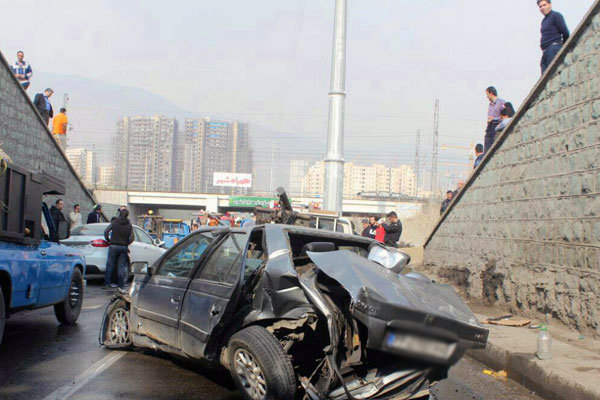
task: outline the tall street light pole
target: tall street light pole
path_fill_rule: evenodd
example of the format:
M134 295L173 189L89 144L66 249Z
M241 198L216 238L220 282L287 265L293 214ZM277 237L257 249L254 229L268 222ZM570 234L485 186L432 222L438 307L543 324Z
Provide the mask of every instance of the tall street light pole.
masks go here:
M329 107L327 153L324 161L325 165L324 199L323 206L325 210L337 211L341 213L343 198L343 180L344 168L343 143L345 104L345 95L346 34L347 0L336 0L334 35L332 57L332 67L329 98Z

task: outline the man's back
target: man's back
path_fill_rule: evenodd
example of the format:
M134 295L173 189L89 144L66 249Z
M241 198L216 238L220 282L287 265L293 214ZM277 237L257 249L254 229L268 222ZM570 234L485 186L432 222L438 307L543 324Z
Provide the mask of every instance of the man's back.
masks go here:
M133 228L130 222L127 218L117 217L111 222L104 232L105 238L111 245L123 246L127 246L133 242L134 240ZM111 235L109 238L109 233Z

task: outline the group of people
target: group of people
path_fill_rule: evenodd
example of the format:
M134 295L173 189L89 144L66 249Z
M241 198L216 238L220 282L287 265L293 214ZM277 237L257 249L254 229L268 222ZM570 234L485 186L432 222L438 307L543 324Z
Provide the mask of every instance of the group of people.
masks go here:
M82 221L81 208L79 204L75 204L72 211L68 215L68 221L64 213L64 201L61 199L57 199L54 204L49 210L55 227L58 227L59 222L66 222L68 227L69 232L75 228L82 225ZM88 215L86 220L86 224L102 222L102 206L98 203Z
M459 179L456 190L448 190L446 193L446 197L443 201L441 205L440 211L440 215L442 215L446 210L452 201L464 187L464 181Z
M362 222L363 227L362 236L374 239L389 246L396 248L400 239L402 231L402 225L395 211L393 211L387 214L387 221L382 218L378 220L376 216L372 216L368 219L363 219Z
M63 106L55 117L52 105L49 99L54 93L53 89L48 88L42 93L37 93L34 97L33 103L36 109L47 125L52 117L52 133L54 138L62 149L66 151L67 141L66 137L68 124L68 119L66 115L66 110ZM15 77L25 91L29 88L33 74L32 68L30 64L24 60L24 51L17 51L17 61L12 64L11 68Z

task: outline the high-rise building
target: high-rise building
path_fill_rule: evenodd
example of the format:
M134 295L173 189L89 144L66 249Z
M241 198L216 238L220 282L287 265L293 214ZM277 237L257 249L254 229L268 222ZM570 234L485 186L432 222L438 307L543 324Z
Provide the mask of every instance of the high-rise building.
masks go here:
M183 170L181 177L183 191L190 192L219 193L245 193L248 189L217 187L213 186L213 177L215 172L243 173L252 174L252 160L249 139L248 124L235 121L217 121L206 118L187 118L185 122L184 151Z
M351 162L346 162L344 166L344 197L348 198L356 196L360 193L398 193L413 196L416 182L416 177L411 166L405 165L398 167L391 167L381 164L373 164L369 166L355 164ZM312 196L319 196L323 194L323 190L324 170L322 162L318 162L309 167L302 181L303 190L305 195Z
M163 191L169 191L173 189L174 142L177 130L177 121L173 118L161 116L146 117L142 116L124 117L117 122L117 134L115 140L116 183L118 187L134 190Z
M291 159L290 162L290 182L288 194L295 196L304 196L303 179L306 175L312 161L306 160Z
M115 185L115 166L104 166L99 168L98 181L98 185L103 188L113 188Z
M81 179L87 186L91 186L95 185L97 178L97 156L94 151L84 148L67 148L66 152L67 158Z

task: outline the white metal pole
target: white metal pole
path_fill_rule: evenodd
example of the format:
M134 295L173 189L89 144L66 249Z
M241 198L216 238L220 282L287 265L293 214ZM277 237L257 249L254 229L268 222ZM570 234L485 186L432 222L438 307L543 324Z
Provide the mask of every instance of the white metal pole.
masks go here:
M325 160L325 176L323 209L328 210L342 212L344 167L343 145L345 98L346 31L347 0L336 0L334 35L332 57L332 67L329 98L328 136L327 153Z

